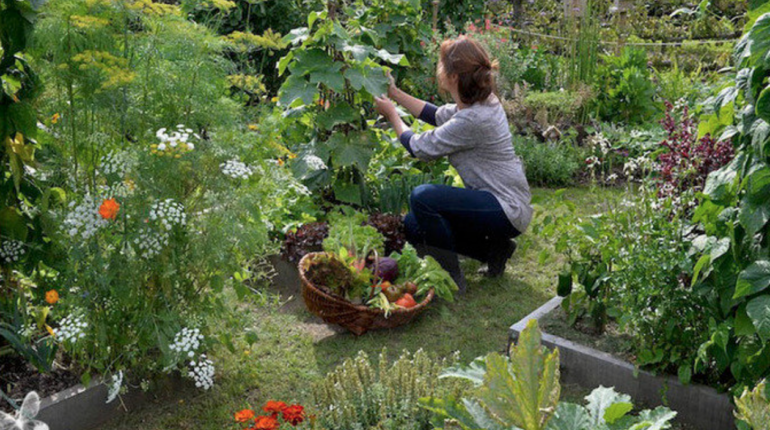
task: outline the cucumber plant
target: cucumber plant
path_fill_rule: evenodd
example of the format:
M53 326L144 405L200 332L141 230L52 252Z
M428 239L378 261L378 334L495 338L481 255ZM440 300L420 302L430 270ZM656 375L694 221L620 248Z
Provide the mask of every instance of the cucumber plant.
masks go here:
M378 7L381 2L368 3L357 1L346 4L330 0L325 11L312 12L308 15L307 26L293 30L283 39L293 47L277 64L279 75L288 75L279 91L279 102L287 109L286 116L294 119L306 129L309 142L297 149L298 156L293 166L294 173L313 190L330 190L337 201L358 205L366 204L365 172L378 147L378 134L368 119L373 117L373 98L387 92L389 81L387 74L394 67L410 65L409 59L396 51L405 47L416 55L420 32L408 27L420 18L419 1L389 2L396 5L385 11ZM323 160L323 164L306 162L317 158ZM404 35L398 36L401 28L406 28Z

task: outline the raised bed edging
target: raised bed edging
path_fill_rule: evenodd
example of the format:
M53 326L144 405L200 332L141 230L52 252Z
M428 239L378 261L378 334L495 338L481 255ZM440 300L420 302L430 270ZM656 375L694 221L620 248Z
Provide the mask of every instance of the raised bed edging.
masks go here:
M153 391L147 392L134 388L107 405L106 401L109 387L96 378L86 387L81 384L54 394L41 400L41 407L36 419L46 423L51 430L85 430L94 429L120 414L131 411L145 404L155 397ZM154 392L166 392L181 390L186 383L177 375L161 379Z
M665 405L678 413L677 417L678 421L705 430L736 430L732 401L727 394L719 393L713 388L698 384L683 385L676 377L668 375L657 375L638 369L633 365L604 352L578 344L566 339L543 332L542 343L549 348L558 348L560 352L561 374L562 381L577 384L587 388L595 388L601 385L614 388L619 392L630 395L633 400L652 406L662 405L665 398ZM563 298L555 297L511 327L509 332L510 342L514 342L531 319L538 320L560 306Z

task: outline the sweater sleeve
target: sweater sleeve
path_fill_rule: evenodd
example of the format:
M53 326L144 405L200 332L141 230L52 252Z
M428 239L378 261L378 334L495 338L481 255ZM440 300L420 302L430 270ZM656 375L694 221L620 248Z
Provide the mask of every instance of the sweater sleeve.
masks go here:
M417 158L426 161L436 159L457 152L467 149L475 145L476 140L472 129L473 125L468 122L465 118L459 118L455 117L450 119L435 129L423 133L406 135L407 133L402 134L402 143Z

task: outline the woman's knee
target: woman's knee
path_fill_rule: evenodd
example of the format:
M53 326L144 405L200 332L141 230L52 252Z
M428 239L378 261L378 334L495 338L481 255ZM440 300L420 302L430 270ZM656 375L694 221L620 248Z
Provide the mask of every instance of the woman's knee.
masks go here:
M410 206L414 212L416 207L431 207L436 195L439 190L439 186L432 184L423 184L414 188L410 196Z
M418 222L414 214L410 212L405 216L404 221L404 225L405 235L407 239L410 243L422 243L424 238Z

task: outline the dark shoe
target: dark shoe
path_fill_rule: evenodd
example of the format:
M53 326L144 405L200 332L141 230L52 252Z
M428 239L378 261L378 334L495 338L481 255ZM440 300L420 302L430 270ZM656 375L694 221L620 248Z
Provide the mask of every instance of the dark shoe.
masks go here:
M418 245L414 247L421 258L428 254L432 257L440 264L443 269L447 271L458 286L460 294L464 294L467 290L467 286L463 272L459 262L458 254L453 251L426 245Z
M501 276L504 272L506 267L507 261L511 258L517 247L515 240L508 240L500 246L497 246L490 250L487 260L487 270L483 272L484 276L492 278Z

